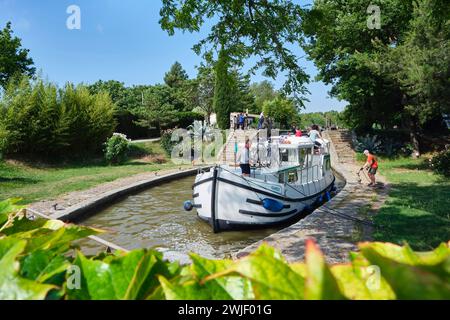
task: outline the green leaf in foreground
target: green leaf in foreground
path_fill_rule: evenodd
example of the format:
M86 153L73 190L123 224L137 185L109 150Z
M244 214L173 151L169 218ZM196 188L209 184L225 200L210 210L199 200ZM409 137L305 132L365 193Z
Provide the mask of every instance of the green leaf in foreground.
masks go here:
M367 243L360 245L361 252L370 263L379 267L381 272L381 276L387 281L395 293L398 299L416 299L420 297L422 299L450 299L450 289L449 274L450 256L438 259L435 257L422 258L422 263L418 260L408 260L410 263L402 263L385 256L380 251L380 244L374 244ZM430 264L434 260L435 265ZM415 261L412 266L411 261Z
M282 256L273 249L265 244L248 256L236 262L226 270L208 278L207 280L234 275L239 275L251 281L254 294L256 299L279 300L296 300L304 298L304 278L298 273L293 270L281 257Z
M345 296L341 293L338 285L333 275L325 262L325 258L315 242L311 238L306 241L306 270L305 295L305 299L311 299L315 300L324 299L328 300L345 299Z
M50 290L55 288L54 286L42 284L23 278L18 275L18 272L20 265L18 261L18 256L24 251L27 241L11 239L1 239L0 244L0 300L41 300L45 298Z
M138 294L150 273L151 269L156 262L155 256L145 250L135 250L130 253L106 259L108 262L89 259L79 252L75 264L80 268L82 276L81 288L77 290L68 290L69 297L73 299L83 299L104 300L111 299L115 300L120 299L138 299Z

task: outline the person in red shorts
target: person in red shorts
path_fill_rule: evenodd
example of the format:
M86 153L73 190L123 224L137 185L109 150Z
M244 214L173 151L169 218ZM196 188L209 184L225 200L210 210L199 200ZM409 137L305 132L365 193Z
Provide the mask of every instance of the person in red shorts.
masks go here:
M368 175L371 181L372 182L368 185L370 186L375 186L376 184L376 180L375 176L377 172L378 168L378 162L376 157L367 150L365 150L364 153L367 157L367 160L365 164L362 169L366 168L367 169L368 167Z

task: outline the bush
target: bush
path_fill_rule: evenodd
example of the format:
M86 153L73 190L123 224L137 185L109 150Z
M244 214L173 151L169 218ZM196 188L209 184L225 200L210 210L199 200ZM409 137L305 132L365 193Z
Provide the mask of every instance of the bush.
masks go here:
M82 85L75 87L69 84L62 89L58 89L56 85L39 80L31 81L25 77L19 81L11 82L3 95L0 103L1 107L0 127L4 132L8 132L8 142L5 152L13 154L18 153L48 157L59 157L63 155L73 156L102 151L102 143L111 135L116 125L114 118L115 107L108 94L102 93L93 95Z
M8 132L4 127L3 129L1 122L0 124L0 162L3 158L3 153L7 150L8 144Z
M167 155L171 156L172 151L174 147L176 144L176 142L172 141L172 135L174 131L169 129L162 132L160 143L162 147L167 154Z
M367 150L372 153L379 154L382 150L381 146L381 142L376 135L372 136L371 137L368 133L366 136L362 137L357 137L353 142L356 151L359 152L364 152L362 151Z
M118 133L114 133L112 137L108 139L108 140L105 144L105 158L108 163L113 164L121 164L126 161L128 157L128 153L130 149L130 142L125 135Z
M442 175L446 177L450 177L450 149L445 150L439 153L430 160L430 164L433 171L438 174Z
M177 126L175 127L186 129L186 128L194 123L194 121L202 121L206 118L203 114L195 112L180 112L176 114L177 118L177 121L172 124L173 127Z

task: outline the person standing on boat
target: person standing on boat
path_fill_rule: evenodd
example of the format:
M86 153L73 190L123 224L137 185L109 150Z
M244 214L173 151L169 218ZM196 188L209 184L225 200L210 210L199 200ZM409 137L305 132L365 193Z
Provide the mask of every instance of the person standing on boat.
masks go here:
M317 140L318 138L322 139L321 132L320 134L318 125L312 125L311 129L309 132L309 136L311 140L315 145L314 149L316 150L320 148L322 145Z
M365 149L364 154L365 156L366 154L367 160L365 164L362 169L368 169L368 175L370 179L371 183L370 182L369 186L375 186L376 184L376 180L375 176L377 172L378 168L378 162L376 157L367 150L366 151Z
M238 157L238 159L240 163L240 167L242 171L242 175L246 177L250 177L250 140L246 137L245 144L243 151L242 149Z

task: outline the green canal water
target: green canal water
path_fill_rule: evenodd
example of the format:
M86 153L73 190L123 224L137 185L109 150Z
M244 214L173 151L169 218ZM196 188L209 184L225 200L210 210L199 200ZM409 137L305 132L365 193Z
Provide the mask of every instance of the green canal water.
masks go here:
M197 253L209 258L224 258L241 249L274 233L278 229L271 229L229 232L214 234L210 225L198 218L195 210L188 212L184 211L183 206L184 201L192 199L192 185L195 177L189 177L151 188L139 194L130 196L80 223L80 224L99 228L108 232L99 236L127 249L144 248L156 248L172 260L185 260L189 252ZM81 244L84 254L94 254L103 248L92 241L83 241Z
M127 249L146 248L156 248L163 253L167 259L188 262L188 252L193 252L208 258L224 258L276 232L282 228L241 231L231 231L214 234L210 225L198 218L195 210L188 212L184 211L183 206L184 201L192 198L192 185L195 177L188 177L157 186L135 195L129 196L123 200L114 204L84 221L79 224L100 228L107 232L99 236ZM83 252L88 255L93 255L106 248L90 240L83 240L80 244ZM338 188L342 183L338 182Z

